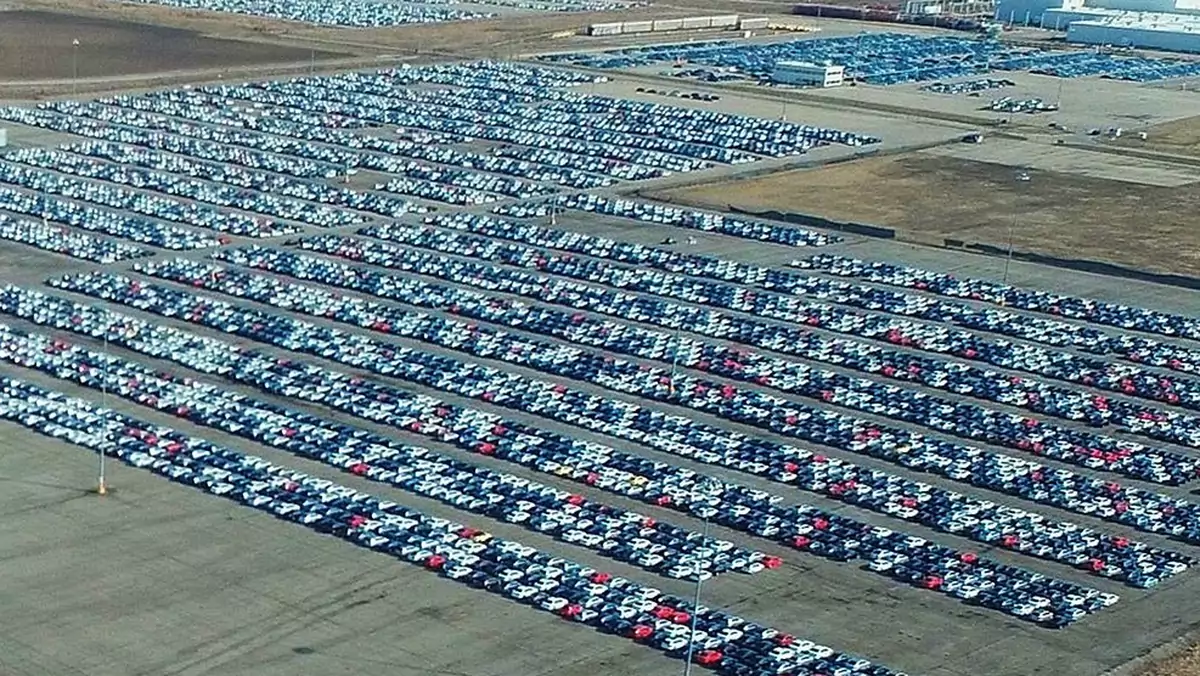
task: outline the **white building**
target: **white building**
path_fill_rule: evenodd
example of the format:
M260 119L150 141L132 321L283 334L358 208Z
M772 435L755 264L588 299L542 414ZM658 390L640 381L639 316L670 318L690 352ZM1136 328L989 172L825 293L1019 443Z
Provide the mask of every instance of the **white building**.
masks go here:
M990 17L996 12L996 0L906 0L903 6L903 14L913 17L947 15L967 17L971 16Z
M906 0L904 7L904 13L910 15L937 15L941 14L945 11L943 0Z
M784 84L803 86L828 87L841 86L844 81L844 66L794 61L781 61L776 63L771 78L773 82Z
M1085 8L1074 9L1049 9L1042 14L1040 20L1032 25L1040 25L1040 27L1057 31L1066 31L1071 23L1078 21L1100 20L1111 14L1108 10Z
M1027 25L1066 30L1072 22L1104 19L1109 15L1124 12L1147 12L1177 15L1200 15L1200 0L998 0L994 19L1004 24Z
M995 18L999 23L1014 25L1053 25L1053 21L1045 21L1043 14L1057 10L1062 11L1076 11L1084 9L1084 0L998 0Z
M1124 46L1136 48L1192 53L1200 53L1200 17L1185 14L1132 13L1128 14L1117 14L1100 19L1085 20L1071 22L1067 30L1067 42L1082 44Z

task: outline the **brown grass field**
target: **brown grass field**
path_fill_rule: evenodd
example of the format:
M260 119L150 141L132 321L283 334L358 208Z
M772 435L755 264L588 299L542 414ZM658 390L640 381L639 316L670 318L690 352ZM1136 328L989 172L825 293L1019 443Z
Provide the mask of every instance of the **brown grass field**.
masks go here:
M733 205L754 210L774 209L895 228L901 234L923 240L955 239L1006 247L1010 231L1015 250L1111 262L1155 271L1200 275L1200 233L1194 217L1200 207L1200 195L1185 188L1168 188L1121 182L1055 172L1032 170L1029 183L1016 183L1010 166L922 154L864 159L821 169L784 172L751 179L670 190L651 195L659 199L706 206Z
M121 20L38 11L12 11L0 13L0 81L53 80L73 79L77 65L80 80L139 74L221 68L236 66L289 63L316 58L321 60L345 55L268 43L210 37L193 31ZM78 48L72 46L73 40L79 40Z
M1148 138L1144 141L1139 140L1136 135L1130 134L1122 137L1118 143L1123 147L1137 148L1173 154L1200 157L1200 117L1190 117L1153 126L1147 129ZM1200 103L1200 94L1198 94L1198 103Z
M1193 644L1177 654L1171 657L1151 664L1137 674L1139 676L1200 676L1200 645Z

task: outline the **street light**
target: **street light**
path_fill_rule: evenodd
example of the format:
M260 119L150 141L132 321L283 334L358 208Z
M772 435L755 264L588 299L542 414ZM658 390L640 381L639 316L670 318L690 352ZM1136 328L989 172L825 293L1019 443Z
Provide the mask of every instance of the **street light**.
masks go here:
M550 213L550 224L552 228L557 228L557 215L559 207L557 194L551 202Z
M674 397L676 390L676 380L678 368L680 343L681 339L682 325L676 327L672 340L672 360L669 381L669 394Z
M672 341L672 359L669 383L669 392L671 396L674 396L676 389L676 380L678 369L680 341L681 343L683 323L680 323L675 329ZM688 236L687 243L688 246L693 246L698 242L694 236Z
M1007 285L1009 275L1009 271L1013 255L1014 237L1014 233L1017 215L1016 211L1014 210L1009 224L1008 237L1007 253L1005 261L1003 276L1003 284ZM1030 182L1031 178L1028 172L1022 170L1015 175L1015 179L1018 183L1025 183Z
M702 571L700 559L696 558L694 565L695 585L691 616L690 629L684 667L684 676L691 676L695 646L695 638L698 628L698 620L701 592L703 579L701 575ZM705 479L694 484L691 492L692 504L696 504L696 498L702 486L715 481L711 479ZM707 542L709 535L709 523L708 511L706 510L703 517L703 537L702 542Z
M80 43L78 39L74 39L72 43L72 96L75 97L78 93L78 50Z
M107 410L107 381L109 361L108 334L111 327L107 325L104 330L103 341L103 351L104 357L101 378L102 393L101 406L101 410ZM106 482L106 456L103 447L98 447L99 460L97 494L101 496L107 495L108 489Z

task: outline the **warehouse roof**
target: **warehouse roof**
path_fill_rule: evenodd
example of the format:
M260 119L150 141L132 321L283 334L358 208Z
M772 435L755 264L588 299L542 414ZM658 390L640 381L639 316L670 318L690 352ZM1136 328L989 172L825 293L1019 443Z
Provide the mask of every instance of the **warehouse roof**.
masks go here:
M1120 29L1152 30L1168 32L1200 33L1200 16L1188 15L1145 12L1105 12L1093 19L1075 21L1071 25L1084 25Z

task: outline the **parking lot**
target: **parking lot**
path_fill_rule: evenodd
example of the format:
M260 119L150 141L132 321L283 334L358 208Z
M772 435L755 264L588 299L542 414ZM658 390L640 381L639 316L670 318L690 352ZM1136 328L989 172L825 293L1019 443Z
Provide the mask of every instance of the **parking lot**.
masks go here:
M231 84L0 110L20 147L0 160L4 287L0 292L0 411L11 450L0 459L4 595L16 609L0 626L0 666L14 673L394 673L493 674L676 673L693 627L703 632L694 660L722 674L1099 674L1195 630L1200 504L1195 503L1200 393L1196 294L1023 264L958 254L617 196L645 182L739 174L765 166L952 138L952 125L795 107L781 120L753 96L684 104L670 97L597 98L635 85L515 63L423 66L276 82ZM98 451L107 453L109 496L92 495ZM689 597L703 579L701 609Z

